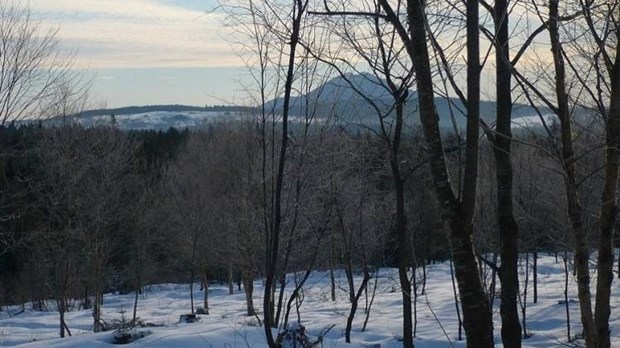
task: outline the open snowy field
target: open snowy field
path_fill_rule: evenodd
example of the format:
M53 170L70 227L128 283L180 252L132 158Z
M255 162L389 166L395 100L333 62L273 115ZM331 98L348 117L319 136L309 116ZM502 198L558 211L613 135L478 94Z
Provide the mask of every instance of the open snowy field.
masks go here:
M131 345L142 347L266 347L262 326L256 327L257 319L245 317L244 292L235 290L235 295L229 295L227 286L212 285L210 289L210 315L203 315L200 322L192 324L179 324L179 315L189 313L189 286L185 284L151 285L140 298L138 316L146 322L164 326L149 328L150 334ZM312 275L304 289L304 300L301 309L301 322L311 335L317 336L325 327L336 325L327 335L323 347L369 347L379 343L381 348L401 347L401 299L395 270L380 270L377 290L366 332L360 332L364 318L364 295L360 300L360 307L353 326L352 345L344 342L344 330L349 307L344 272L337 277L337 302L331 302L329 272L317 272ZM0 315L0 346L49 347L112 347L112 332L92 334L92 314L88 310L68 312L65 319L74 337L58 339L58 313L32 311L27 304L25 312L9 316L5 308ZM527 331L532 336L524 341L524 347L545 347L562 346L567 343L565 306L557 302L564 299L564 265L560 257L557 264L553 256L540 256L538 262L538 303L532 303L532 277L530 273L527 300ZM449 263L428 266L426 294L417 297L418 318L415 347L465 347L464 342L458 342L458 324L454 301ZM134 295L107 294L104 299L103 319L121 318L119 311L126 311L125 316L131 316ZM611 305L612 346L620 346L620 290L614 283ZM569 284L570 311L571 336L581 331L576 293L575 279L570 273ZM495 300L495 339L500 347L500 332L499 301ZM260 308L262 301L262 283L255 281L255 308ZM195 297L199 306L203 295L196 287ZM10 307L9 312L17 313L22 307ZM291 322L297 317L292 310ZM370 294L374 284L371 279Z

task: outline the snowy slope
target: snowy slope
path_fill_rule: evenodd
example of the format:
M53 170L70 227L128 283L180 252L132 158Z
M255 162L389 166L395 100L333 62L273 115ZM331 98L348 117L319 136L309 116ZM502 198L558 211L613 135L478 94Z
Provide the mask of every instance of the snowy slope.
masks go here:
M108 125L115 123L119 128L127 130L166 130L171 127L179 129L203 127L211 122L222 120L234 120L239 119L244 116L239 113L233 113L226 111L153 111L143 113L115 115L113 120L112 115L99 116L77 117L73 120L85 126L104 125Z
M189 302L188 285L167 284L150 286L140 299L139 316L147 322L166 325L149 329L153 333L131 345L142 347L266 347L262 326L256 327L256 319L244 316L245 307L243 291L230 296L226 286L212 285L210 294L211 314L202 316L202 321L194 324L177 324L179 316L188 312ZM327 326L335 324L335 328L329 333L324 347L367 347L371 344L381 344L382 348L401 347L401 302L396 270L380 270L377 293L366 332L359 332L364 319L364 296L360 301L360 308L354 322L351 345L344 343L344 330L348 308L347 294L342 290L346 287L344 274L339 274L337 281L339 285L337 302L331 302L329 296L329 275L325 272L314 273L304 291L301 321L311 335L317 335ZM92 318L89 311L76 311L67 314L67 322L74 336L58 340L57 330L58 314L54 312L35 312L28 309L23 313L10 318L4 310L0 315L0 347L21 344L25 347L112 347L110 332L92 334ZM553 255L539 258L539 302L532 304L531 274L528 288L527 328L532 337L524 341L524 347L554 347L566 342L565 306L557 302L563 298L564 271L561 259L556 264ZM418 317L416 347L465 347L464 342L457 342L458 328L449 265L445 263L428 266L427 294L417 298ZM119 310L131 311L133 295L107 294L104 301L103 316L107 320L120 317ZM620 313L616 309L620 303L620 291L615 283L613 289L611 318L612 346L620 346ZM578 303L570 303L571 335L580 332ZM501 347L499 305L497 300L494 307L495 341ZM262 283L255 281L255 304L258 308L262 300ZM576 299L575 279L570 274L570 298ZM200 301L202 293L196 289L195 297ZM14 313L20 309L14 306L10 311ZM291 319L297 318L293 308Z

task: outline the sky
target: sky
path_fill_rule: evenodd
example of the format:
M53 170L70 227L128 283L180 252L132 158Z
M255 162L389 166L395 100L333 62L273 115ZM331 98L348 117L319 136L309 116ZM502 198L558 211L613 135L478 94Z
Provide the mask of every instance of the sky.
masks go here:
M78 67L87 71L86 75L92 83L90 101L92 107L116 107L132 105L171 104L201 105L228 104L244 104L243 80L248 80L248 74L227 38L232 37L234 28L225 25L225 16L216 9L218 0L12 0L29 2L32 17L40 21L43 27L59 28L57 36L65 50L73 53ZM483 88L483 98L492 98L494 91L491 77L484 75L482 80Z
M234 97L240 88L239 80L244 76L242 64L225 38L227 29L223 24L223 15L214 10L217 5L216 0L29 0L32 17L41 21L41 26L58 28L57 36L63 48L74 55L78 67L85 70L88 77L92 82L90 101L94 106L117 107L131 105L166 104L209 105L235 103Z

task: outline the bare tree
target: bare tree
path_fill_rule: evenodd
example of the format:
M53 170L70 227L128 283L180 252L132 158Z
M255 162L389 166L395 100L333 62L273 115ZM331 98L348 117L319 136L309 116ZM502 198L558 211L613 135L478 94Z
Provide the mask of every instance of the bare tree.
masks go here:
M428 42L429 20L426 1L410 0L394 4L386 0L378 0L376 8L348 9L341 12L341 7L330 8L330 3L324 2L324 11L316 13L340 16L357 16L383 19L392 25L412 63L415 74L420 118L427 144L427 153L436 194L442 211L444 220L450 227L449 236L464 313L464 323L469 344L478 347L493 347L493 332L492 313L478 271L472 238L473 232L473 225L472 221L476 203L478 172L478 141L480 118L480 76L482 67L480 58L479 31L479 1L466 1L465 8L459 12L465 15L465 22L467 58L467 96L461 95L466 104L467 126L464 173L462 179L457 186L463 190L455 193L446 163L443 142L439 129L439 117L435 104L435 93L433 85L433 74ZM409 347L408 338L405 342Z
M450 228L449 236L463 310L464 322L468 345L479 347L494 347L492 316L478 270L472 241L473 227L472 221L476 203L478 160L478 141L480 117L480 77L481 69L479 39L479 1L470 1L466 2L467 52L467 119L466 158L463 181L463 191L460 197L454 194L444 156L444 150L438 124L439 117L435 105L431 69L426 38L426 16L424 2L410 0L406 2L409 27L407 31L387 1L380 2L388 20L396 26L413 61L416 78L421 121L428 147L429 162L436 192L446 222Z
M383 142L382 146L386 163L389 163L392 181L396 213L394 230L396 237L397 260L403 303L403 335L405 348L412 346L413 335L411 287L408 271L412 264L411 239L407 226L406 211L405 183L412 171L420 167L418 158L406 165L402 151L403 133L408 130L406 108L409 95L409 89L413 84L413 70L410 58L403 50L401 39L392 25L381 22L378 17L360 16L341 16L327 8L327 12L313 12L325 15L331 20L327 22L332 33L332 40L339 43L339 49L325 51L315 48L310 48L314 57L334 67L348 88L352 89L359 98L361 107L368 107L373 111L378 127L376 134ZM380 5L374 1L360 5L365 12L380 11ZM353 307L357 306L351 278L349 287L351 300ZM360 70L359 65L367 66L371 73L364 73ZM333 3L329 5L338 8L345 7L345 3ZM347 326L347 341L351 340L348 334L351 327ZM369 280L364 278L363 285ZM356 312L352 310L350 318ZM359 57L354 60L349 57Z
M80 73L73 69L74 64L71 56L62 52L56 37L57 29L45 29L40 23L33 19L25 2L17 0L10 0L0 3L0 126L10 122L22 119L37 119L43 117L57 116L50 113L49 106L57 107L59 102L71 100L77 100L82 98L58 98L59 94L79 96L85 93Z
M10 0L0 3L0 127L19 120L28 119L33 120L81 111L86 98L88 84L78 70L74 68L73 57L62 52L56 37L57 30L53 29L46 30L41 24L32 18L26 1ZM10 248L24 243L23 238L17 241L15 233L3 233L1 237L3 246L0 253L7 252ZM2 221L15 218L10 216L1 216ZM7 197L4 191L0 188L0 196ZM0 204L7 204L1 200Z
M61 337L68 330L64 317L69 296L74 295L78 284L78 274L84 274L84 281L92 287L94 294L93 309L94 331L100 331L102 327L101 312L106 271L114 249L112 245L124 218L120 203L126 190L124 186L127 182L120 179L121 175L128 175L131 171L132 154L135 149L125 135L114 129L108 128L83 129L77 125L46 130L38 148L39 156L42 164L40 182L37 188L37 194L40 200L40 212L44 234L36 242L51 261L55 297L61 318Z
M189 138L185 150L177 160L174 166L169 167L166 171L166 181L171 197L166 203L170 217L171 229L177 231L177 241L179 249L179 256L187 267L189 274L190 311L194 315L194 284L196 280L196 271L200 268L205 269L215 258L214 254L216 246L206 241L215 240L215 228L223 226L215 223L217 214L214 210L216 203L213 193L213 180L218 179L209 175L211 163L208 150L205 146L207 142L203 134L197 134ZM209 289L204 289L206 294Z
M543 84L536 78L532 78L520 70L513 71L527 98L539 100L559 117L560 125L560 144L552 150L561 161L570 220L574 237L575 261L581 319L587 346L609 347L609 298L612 279L613 255L613 232L615 221L617 178L619 163L617 147L620 143L620 100L620 75L616 66L620 60L617 45L618 2L601 5L594 1L562 2L555 0L547 4L547 11L542 11L538 2L532 1L534 12L542 23L533 33L521 51L525 52L536 35L548 30L553 60L553 75L547 78L553 82L551 88ZM586 214L582 205L584 184L601 169L585 170L584 159L597 150L597 146L581 150L577 147L575 133L585 123L596 124L596 113L605 121L605 156L602 200L598 224L599 233L596 304L593 311L590 284L590 247ZM545 125L549 137L554 138L551 128ZM553 93L555 101L548 98L547 92ZM575 13L562 13L575 8ZM586 121L590 116L595 121ZM567 54L570 49L575 54Z

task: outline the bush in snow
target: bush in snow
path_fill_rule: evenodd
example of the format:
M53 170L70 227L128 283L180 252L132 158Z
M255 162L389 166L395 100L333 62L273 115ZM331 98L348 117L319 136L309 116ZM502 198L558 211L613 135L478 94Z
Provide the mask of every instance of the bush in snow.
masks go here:
M150 331L140 331L134 330L138 323L143 325L143 323L138 317L135 321L133 320L128 320L124 315L125 311L121 310L121 320L113 320L111 325L107 325L108 329L114 326L113 339L113 344L126 344L131 343L151 333Z
M324 328L323 330L316 340L312 340L305 332L305 327L299 323L293 323L278 335L276 342L279 348L303 348L322 347L323 337L335 326L333 325Z
M306 335L304 326L298 323L293 323L277 336L277 344L282 348L304 348L311 347L309 337Z
M115 330L113 334L113 344L129 344L150 334L150 331L138 331L133 328L120 328Z

